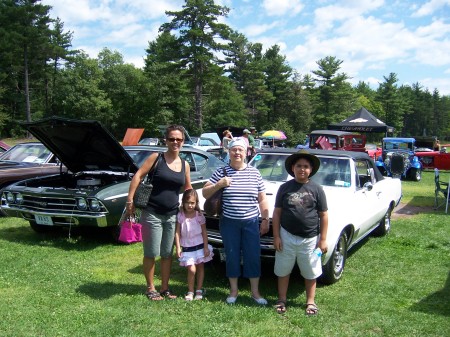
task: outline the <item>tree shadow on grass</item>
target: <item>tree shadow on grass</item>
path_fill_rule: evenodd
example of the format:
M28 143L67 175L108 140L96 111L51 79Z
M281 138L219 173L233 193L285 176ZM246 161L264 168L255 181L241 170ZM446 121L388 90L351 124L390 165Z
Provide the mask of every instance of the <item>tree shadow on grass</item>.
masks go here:
M411 306L411 310L431 314L436 314L448 317L450 317L450 301L449 303L450 295L450 271L449 273L446 282L443 288L436 292L431 294L415 304Z
M66 228L54 228L50 231L45 233L37 233L28 227L20 226L18 227L10 227L0 229L0 237L4 240L20 244L32 246L45 246L57 248L68 251L74 250L79 251L88 251L104 245L115 244L109 231L109 229L103 228L72 228L70 231Z
M78 292L86 295L92 298L92 299L103 300L110 298L114 296L119 295L133 296L137 294L144 294L145 290L143 286L139 285L118 283L107 282L103 283L95 282L90 282L80 286L75 290Z

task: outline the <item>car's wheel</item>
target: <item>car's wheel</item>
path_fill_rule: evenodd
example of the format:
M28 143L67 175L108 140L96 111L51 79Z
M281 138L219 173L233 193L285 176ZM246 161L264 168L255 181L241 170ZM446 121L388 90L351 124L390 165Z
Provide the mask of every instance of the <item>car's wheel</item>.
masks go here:
M421 170L419 169L412 168L410 171L410 176L413 181L420 181L421 179Z
M379 224L375 230L373 231L373 235L376 236L383 236L388 234L390 230L391 226L391 216L392 210L393 209L389 208L383 218L379 223Z
M347 248L348 242L347 234L343 231L340 236L333 250L332 255L322 269L323 272L319 279L320 282L326 284L332 284L338 281L342 276L344 269L345 263L347 256Z
M40 233L47 233L53 231L54 231L54 227L50 226L42 225L40 225L33 221L29 221L30 226L35 232Z

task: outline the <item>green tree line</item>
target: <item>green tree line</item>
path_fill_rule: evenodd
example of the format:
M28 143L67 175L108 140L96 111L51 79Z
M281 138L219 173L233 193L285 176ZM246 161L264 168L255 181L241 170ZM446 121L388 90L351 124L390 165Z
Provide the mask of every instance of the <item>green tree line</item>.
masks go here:
M181 123L194 135L223 126L255 126L258 130L281 129L287 134L291 146L299 143L310 130L326 129L328 124L342 121L363 106L387 124L394 127L396 135L409 136L426 134L435 135L442 139L450 139L450 97L439 93L436 88L432 93L418 82L412 85L400 85L395 72L387 74L377 88L373 89L365 81L352 86L348 75L340 70L343 61L329 55L317 61L317 69L308 74L301 74L291 67L276 44L264 50L261 43L249 41L246 36L220 22L230 13L227 7L218 5L212 0L186 0L180 11L166 11L167 22L161 25L157 39L149 42L145 54L145 67L141 69L125 62L121 53L105 48L93 59L83 51L72 49L73 32L64 30L64 23L58 18L50 17L51 7L41 4L39 0L0 0L0 137L23 136L24 132L17 122L35 120L54 115L70 118L99 120L120 140L128 127L145 127L147 135L157 134L158 126L170 123Z

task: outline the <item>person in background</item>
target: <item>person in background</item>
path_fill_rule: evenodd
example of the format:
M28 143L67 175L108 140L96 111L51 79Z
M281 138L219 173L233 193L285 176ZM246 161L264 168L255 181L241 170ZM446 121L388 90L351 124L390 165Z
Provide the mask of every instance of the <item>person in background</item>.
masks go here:
M204 263L211 261L213 256L213 248L208 243L205 218L199 207L199 200L197 192L193 189L189 189L184 192L182 199L182 203L177 218L176 230L175 235L176 251L180 262L180 266L187 267L188 277L187 275L188 291L185 297L187 301L203 299L204 295L203 285L204 277ZM197 289L194 296L195 277L197 282Z
M250 160L256 154L255 143L255 139L257 138L256 129L255 127L250 127L250 133L248 137L249 141L249 146L251 151L250 152Z
M304 150L302 150L288 157L285 162L286 171L295 178L281 185L276 195L275 206L272 219L274 246L276 250L274 271L278 278L278 299L275 306L278 313L282 314L286 311L287 293L290 275L296 261L305 280L306 298L306 314L310 316L318 314L318 308L315 302L316 279L322 274L322 266L321 259L314 249L319 248L323 254L327 252L328 209L326 197L322 187L309 179L318 171L320 164L320 159Z
M259 280L261 273L261 262L260 237L269 231L269 211L265 191L265 187L259 171L255 168L247 165L245 161L247 150L247 145L242 138L236 138L229 144L230 162L225 166L226 176L224 176L223 168L217 169L203 188L202 193L205 198L211 197L216 191L223 189L222 203L223 213L219 218L220 230L223 241L226 258L226 274L229 280L230 292L225 302L229 304L234 304L238 296L238 279L241 275L241 251L243 266L243 276L250 280L252 298L258 305L266 305L267 301L259 293ZM259 225L259 214L263 219Z
M229 152L228 148L229 142L233 140L233 138L232 134L230 130L225 130L223 133L222 146L222 150L225 155L223 160L227 163L228 163L229 159Z
M251 157L252 151L250 147L250 132L248 129L244 129L243 132L243 134L241 138L243 139L246 145L247 150L246 153L246 162L248 163L252 157L252 155ZM254 138L253 140L253 145L254 143Z
M142 166L135 174L130 184L126 207L127 217L135 214L133 199L136 189L143 179L149 172L154 162L158 160L152 180L153 187L147 207L143 209L140 218L142 226L142 234L144 254L143 261L143 270L147 285L146 296L151 300L162 300L166 297L172 299L177 298L169 288L169 281L171 269L176 220L179 206L179 193L181 188L191 189L190 172L189 164L180 158L179 153L184 142L185 129L178 125L170 125L165 132L165 141L168 149L159 157L159 153L154 153L148 157ZM161 290L157 292L154 284L155 260L157 256L161 256L160 264L161 276Z

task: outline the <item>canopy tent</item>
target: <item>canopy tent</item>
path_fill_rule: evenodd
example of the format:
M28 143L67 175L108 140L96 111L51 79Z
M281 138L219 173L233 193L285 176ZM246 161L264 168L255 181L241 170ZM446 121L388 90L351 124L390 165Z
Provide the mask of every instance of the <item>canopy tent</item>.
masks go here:
M354 132L388 132L392 133L395 129L392 127L387 125L369 112L368 110L363 107L354 114L343 121L339 123L327 125L329 130L336 130Z

